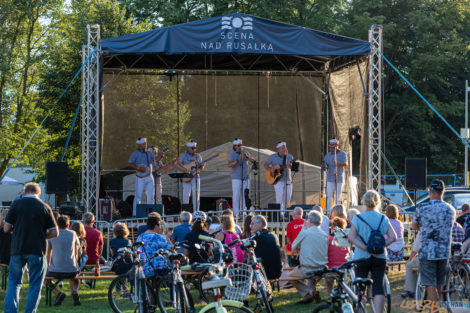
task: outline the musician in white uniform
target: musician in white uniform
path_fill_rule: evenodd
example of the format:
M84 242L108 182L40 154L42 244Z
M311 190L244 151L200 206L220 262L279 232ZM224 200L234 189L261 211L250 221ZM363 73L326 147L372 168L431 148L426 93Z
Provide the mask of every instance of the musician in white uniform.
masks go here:
M327 169L327 188L326 207L326 211L327 215L330 212L333 195L335 200L335 204L341 204L341 200L342 188L344 181L343 173L344 171L344 167L348 166L347 156L345 152L339 149L339 142L334 138L329 141L329 146L330 152L327 153L324 158L324 165Z
M278 142L276 148L278 152L273 154L269 156L264 165L265 170L270 171L274 174L274 168L277 164L283 169L282 174L278 181L274 184L274 188L276 196L276 203L280 203L281 210L285 210L289 205L291 200L292 192L292 178L291 171L292 163L294 160L292 155L288 153L287 147L285 142Z
M179 171L186 173L190 173L191 169L186 169L184 166L194 162L199 165L201 170L204 169L205 163L202 163L202 157L196 153L197 142L191 141L186 144L187 151L180 156L176 164ZM191 193L193 196L193 211L195 212L199 210L200 198L200 175L198 174L189 182L183 182L183 204L189 204L189 200Z
M142 197L142 194L145 190L147 197L147 204L154 204L154 180L152 174L152 170L153 164L155 160L152 152L147 150L147 143L146 138L139 138L136 142L138 149L132 153L128 161L128 166L131 168L136 170L135 195L133 205L133 216L137 215L136 214L136 205L139 204Z
M252 163L256 160L246 151L242 150L242 139L234 138L236 139L232 142L233 146L233 150L230 154L228 158L228 167L232 169L231 173L232 183L232 189L233 193L232 200L232 206L234 215L237 215L240 209L246 209L245 190L249 188L248 165L248 160ZM241 201L241 207L239 206Z

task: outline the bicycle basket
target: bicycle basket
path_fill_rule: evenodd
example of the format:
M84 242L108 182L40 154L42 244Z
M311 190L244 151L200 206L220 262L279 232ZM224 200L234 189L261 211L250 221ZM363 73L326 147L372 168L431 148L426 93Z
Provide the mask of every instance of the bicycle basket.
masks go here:
M236 263L230 265L228 269L228 276L232 281L232 286L227 286L225 289L225 298L232 300L242 301L247 299L250 293L253 274L252 267L244 263Z

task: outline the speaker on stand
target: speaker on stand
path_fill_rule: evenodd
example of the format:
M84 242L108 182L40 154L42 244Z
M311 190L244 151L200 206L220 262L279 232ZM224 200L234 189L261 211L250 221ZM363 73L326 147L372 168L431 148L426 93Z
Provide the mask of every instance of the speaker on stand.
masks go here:
M422 190L426 189L427 165L427 158L405 158L406 178L406 184L405 182L406 189L414 190L414 198L415 210L416 208L417 194L417 190Z

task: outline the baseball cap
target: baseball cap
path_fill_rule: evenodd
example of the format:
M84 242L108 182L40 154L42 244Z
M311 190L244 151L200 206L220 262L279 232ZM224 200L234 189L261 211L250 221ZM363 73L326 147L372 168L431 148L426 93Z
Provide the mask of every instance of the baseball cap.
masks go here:
M429 186L430 189L440 191L444 190L445 186L443 181L439 179L435 179L433 180L432 180Z

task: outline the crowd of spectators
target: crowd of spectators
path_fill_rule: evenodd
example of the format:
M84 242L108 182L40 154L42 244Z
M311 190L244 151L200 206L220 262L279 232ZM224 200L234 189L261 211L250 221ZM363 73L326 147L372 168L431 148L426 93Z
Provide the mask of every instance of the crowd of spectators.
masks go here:
M348 210L342 205L335 205L328 215L324 215L321 207L316 205L307 213L300 207L293 208L291 221L286 226L286 245L281 248L278 236L268 229L268 222L263 215L245 215L242 229L235 222L233 213L230 209L224 210L220 216L207 216L202 210L192 213L182 211L179 216L178 225L166 232L161 215L155 212L150 213L145 224L138 228L136 241L143 242L142 253L144 275L151 277L167 270L167 262L161 257L154 257L158 249L169 249L172 243L185 241L185 245L178 250L187 256L190 263L198 262L205 263L215 253L209 245L199 239L199 235L212 235L227 245L238 239L245 239L255 235L256 244L255 253L262 263L268 279L276 279L283 275L298 292L301 297L299 304L320 301L317 289L318 281L303 279L308 272L326 267L330 268L339 266L351 259L356 261L356 277L371 277L373 281L372 292L376 311L383 311L384 298L383 280L387 262L403 261L405 257L404 225L400 220L398 207L392 204L386 206L382 215L381 197L376 191L368 191L362 196L363 212L353 208ZM0 263L9 265L10 274L5 302L5 312L18 312L18 295L26 265L29 271L29 287L25 310L33 312L37 306L45 277L70 281L70 294L74 305L80 305L78 273L87 265L97 267L105 263L103 234L95 227L95 216L90 212L83 214L83 222L77 221L71 223L68 216L54 213L49 206L39 199L41 190L36 183L27 183L24 189L24 196L13 202L10 210L2 212L0 224ZM405 284L402 297L414 297L418 273L417 268L430 300L436 301L441 297L451 242L463 242L462 253L466 253L470 246L469 222L470 208L467 204L462 206L462 215L457 218L453 207L443 201L444 185L441 180L433 180L429 188L430 201L418 206L413 216L412 229L417 231L406 265ZM112 262L111 270L118 274L127 273L132 266L130 260L119 258L119 249L130 245L129 230L126 224L118 222L113 225L114 238L109 241L109 258ZM245 252L237 244L231 246L232 262L245 262ZM378 236L384 240L382 250L371 250L371 242ZM60 305L66 297L65 293L55 287L55 305ZM345 245L339 244L338 233L350 242ZM332 289L333 281L325 279L327 291ZM283 273L283 268L291 267Z

